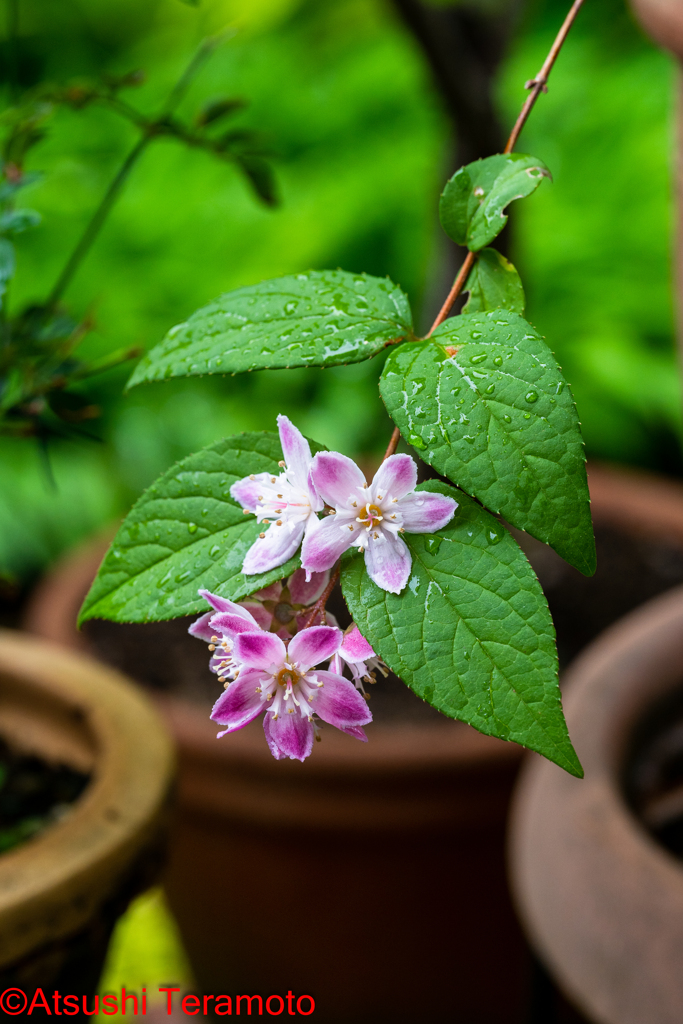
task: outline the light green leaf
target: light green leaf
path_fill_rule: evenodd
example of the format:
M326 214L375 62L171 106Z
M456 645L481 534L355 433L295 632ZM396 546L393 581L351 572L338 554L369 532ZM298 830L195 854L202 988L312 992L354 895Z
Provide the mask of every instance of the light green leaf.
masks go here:
M464 291L469 293L469 298L462 311L465 314L484 312L503 307L519 314L524 314L525 296L521 280L514 266L493 248L485 248L479 252L474 266L467 280Z
M20 233L38 225L41 223L41 215L36 211L29 209L17 209L6 211L0 215L0 233L11 235Z
M228 293L171 330L164 341L142 360L133 374L128 386L173 377L220 373L238 373L256 369L308 366L332 366L360 361L376 355L391 340L412 336L412 320L408 300L402 291L388 280L340 271L316 271L263 282Z
M456 243L477 251L488 245L500 233L508 219L503 211L512 200L528 196L536 189L544 177L551 178L550 172L543 162L531 156L515 153L495 155L469 164L459 169L447 183L441 197L439 210L441 223L445 231Z
M15 253L13 245L9 240L0 237L0 308L2 304L2 298L6 291L8 281L13 277L15 270Z
M584 448L574 401L568 386L548 346L531 325L513 312L498 310L447 319L427 341L398 346L389 354L379 386L387 409L407 441L419 450L421 458L507 521L553 547L564 558L587 576L595 572L595 549L586 476Z
M452 495L460 504L449 526L433 535L404 535L412 556L412 574L406 589L398 596L380 589L368 577L362 554L348 556L343 563L342 589L355 623L383 660L419 696L446 715L468 722L481 732L523 744L580 777L583 771L569 739L561 706L553 625L541 587L520 548L500 523L468 497L439 482L431 480L417 488Z
M196 593L200 587L236 601L292 573L301 564L298 556L268 573L246 577L240 572L244 556L263 528L230 497L230 485L252 473L269 472L277 476L283 455L277 433L246 433L218 441L181 461L158 479L140 498L122 524L106 556L81 610L79 622L98 617L120 622L143 622L164 620L207 610L206 602ZM311 442L311 449L314 453L322 447Z

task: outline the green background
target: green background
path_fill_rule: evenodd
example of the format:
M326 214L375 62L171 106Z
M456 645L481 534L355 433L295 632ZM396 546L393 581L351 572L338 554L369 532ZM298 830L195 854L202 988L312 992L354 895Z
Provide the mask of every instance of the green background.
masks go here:
M450 282L444 270L446 240L438 225L438 195L453 168L451 131L421 53L384 0L205 0L197 7L174 0L82 0L78 3L20 0L21 68L27 85L41 75L57 82L144 66L149 82L127 98L144 110L153 111L202 37L234 23L240 31L220 49L195 83L181 110L190 114L203 99L223 93L248 97L252 103L236 122L265 131L273 146L282 204L275 212L260 205L235 169L166 140L154 144L141 161L90 257L71 286L65 301L80 315L91 309L98 325L83 350L96 355L127 345L153 346L178 321L226 290L278 275L328 267L392 276L415 304L417 325L424 328ZM513 258L527 290L527 318L545 335L573 387L590 456L643 465L675 474L681 472L679 387L674 354L670 252L672 243L673 63L645 40L620 1L603 0L585 6L518 147L548 163L555 180L513 208ZM336 369L280 371L143 386L122 397L126 373L116 370L89 387L89 395L106 409L97 429L105 443L59 442L51 453L56 489L49 486L35 443L0 439L0 567L29 581L63 550L125 511L142 489L179 457L235 430L273 430L277 412L285 412L307 435L357 457L382 451L391 429L376 389L380 366L377 360ZM23 199L43 214L43 226L18 238L19 271L10 293L14 307L46 293L135 134L132 128L104 110L60 111L46 140L33 150L28 165L47 174ZM522 84L537 71L567 6L563 0L531 2L498 81L502 120L511 124L524 97Z

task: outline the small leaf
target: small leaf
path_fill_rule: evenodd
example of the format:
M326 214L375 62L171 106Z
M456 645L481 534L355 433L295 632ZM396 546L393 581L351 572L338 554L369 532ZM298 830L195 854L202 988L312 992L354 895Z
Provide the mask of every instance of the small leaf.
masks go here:
M388 280L339 271L315 271L268 281L231 292L195 313L188 321L173 328L162 343L154 348L140 363L131 377L129 388L142 382L215 373L239 373L256 369L308 366L332 366L361 361L378 354L390 340L412 336L410 306L402 291Z
M232 483L252 473L268 472L277 475L283 455L277 433L247 433L220 440L181 461L159 478L138 500L115 537L81 610L79 622L98 617L120 622L143 622L164 620L207 610L206 602L196 593L200 587L236 600L292 573L301 564L298 556L268 573L246 577L240 571L245 554L263 528L229 496ZM322 448L311 441L311 449L314 453Z
M7 282L12 278L15 270L15 254L13 245L6 239L0 237L0 307L2 304L2 298L6 291Z
M200 127L213 123L222 118L233 114L247 106L247 100L240 98L219 97L207 101L200 110L197 115L195 123Z
M479 252L476 262L467 280L464 291L469 292L469 298L462 311L466 314L489 311L498 308L504 308L520 314L524 314L525 298L521 280L514 266L493 248L485 248Z
M28 209L14 209L16 210L6 211L0 215L0 233L9 234L17 234L34 227L38 226L41 222L41 216L38 212Z
M533 327L515 313L499 310L446 320L427 341L397 346L388 356L379 387L388 411L406 439L420 451L421 458L512 524L553 547L559 554L587 576L595 572L595 552L582 437L572 394L549 348Z
M268 161L259 155L232 153L232 157L248 179L257 195L266 205L275 206L279 203L274 172ZM220 142L228 147L232 141L245 141L238 136L249 134L245 129L245 133L239 132L229 133L232 138L225 136Z
M502 212L512 200L528 196L536 189L544 177L551 178L550 172L543 162L531 156L515 153L511 154L498 154L469 164L457 171L447 183L441 197L439 210L441 223L445 231L456 243L476 252L488 245L500 233L509 218Z
M417 488L451 495L460 503L452 522L434 535L404 535L412 556L412 574L406 589L398 596L380 589L369 579L362 554L345 557L341 579L343 593L356 624L382 659L418 695L447 716L467 722L483 733L524 744L580 778L583 772L568 735L561 706L553 625L542 590L523 553L502 525L467 496L433 480Z

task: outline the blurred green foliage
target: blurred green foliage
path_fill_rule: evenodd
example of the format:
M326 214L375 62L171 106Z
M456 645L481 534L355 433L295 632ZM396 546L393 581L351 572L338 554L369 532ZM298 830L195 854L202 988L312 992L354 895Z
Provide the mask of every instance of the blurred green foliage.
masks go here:
M257 204L234 169L168 139L146 152L97 243L64 298L77 316L91 315L97 325L82 347L94 360L120 347L156 344L171 326L225 290L281 274L328 267L388 275L403 286L418 308L440 301L444 244L437 220L438 195L452 168L449 129L421 53L383 0L203 0L197 7L175 0L20 0L18 71L26 88L43 79L63 84L100 73L121 74L142 66L148 78L135 95L138 108L154 110L201 38L233 23L239 31L214 57L194 84L179 114L196 108L199 97L227 95L250 99L234 123L259 127L273 147L282 206L274 211ZM591 455L679 471L680 397L674 356L670 258L671 254L672 62L644 40L620 0L585 6L518 148L546 161L555 178L514 215L513 259L525 284L528 317L547 337L574 388ZM100 429L105 444L68 442L52 450L54 488L49 485L39 453L25 442L3 440L0 457L0 567L27 578L66 547L126 509L136 494L174 460L220 436L244 429L272 429L277 411L287 412L308 435L353 454L382 450L391 427L377 394L378 360L332 370L276 371L146 386L121 397L126 374L120 369L81 386L89 401L106 410ZM28 167L45 172L26 200L44 218L41 226L17 238L18 270L10 301L21 305L47 292L134 137L132 128L104 109L59 110L48 138L34 150ZM536 72L565 12L566 0L530 0L527 16L500 79L500 104L506 121L512 122L524 97L523 82Z

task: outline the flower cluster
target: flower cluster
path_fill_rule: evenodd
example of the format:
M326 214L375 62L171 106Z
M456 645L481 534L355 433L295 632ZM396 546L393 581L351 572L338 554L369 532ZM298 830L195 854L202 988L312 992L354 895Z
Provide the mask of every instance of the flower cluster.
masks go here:
M266 572L283 564L302 546L301 558L307 581L315 574L329 571L344 551L353 546L363 551L368 575L382 589L399 594L407 584L411 570L411 555L402 537L403 533L432 533L444 527L453 517L457 504L452 498L437 493L415 492L418 468L410 455L393 455L385 460L369 485L359 467L344 455L334 452L321 452L312 457L308 442L286 416L278 416L278 425L284 458L281 475L254 474L231 485L231 496L268 527L247 552L242 569L248 575ZM318 513L327 507L328 515L320 521Z
M213 608L190 627L190 633L209 642L212 650L211 668L227 686L213 708L211 718L224 727L218 737L242 728L263 712L266 740L273 756L279 759L287 757L303 761L311 752L318 729L315 716L362 741L367 740L363 728L373 718L356 683L368 678L376 658L373 650L354 626L346 635L336 626L325 625L304 627L291 638L270 631L277 623L269 610L257 600L238 604L206 591L199 591ZM344 664L348 664L354 677L354 683L342 675ZM317 667L326 662L330 663L328 670ZM285 589L293 587L291 578Z

